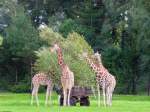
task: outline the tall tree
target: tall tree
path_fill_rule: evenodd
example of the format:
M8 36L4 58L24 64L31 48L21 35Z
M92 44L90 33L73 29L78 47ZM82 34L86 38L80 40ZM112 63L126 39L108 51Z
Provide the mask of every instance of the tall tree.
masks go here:
M74 32L69 34L67 37L68 38L63 38L59 33L55 32L51 29L47 27L40 32L40 34L41 38L49 43L47 44L49 45L53 45L53 43L58 42L61 47L63 51L63 57L65 61L65 63L69 65L70 69L74 72L75 80L75 84L78 85L83 86L87 86L94 85L95 80L95 76L89 67L84 60L80 60L80 58L79 58L83 51L85 51L85 50L91 54L93 51L86 41L85 41L83 37L78 34ZM60 81L60 75L59 66L57 60L57 55L55 54L50 53L49 48L42 48L36 52L37 57L38 57L35 64L35 68L39 71L43 71L47 72L51 71L49 75L53 78L54 82L54 83L58 84Z
M7 77L10 77L8 79L10 83L14 84L14 82L17 84L19 80L23 80L25 77L26 74L29 79L30 69L31 68L30 64L34 59L34 51L40 47L40 39L36 30L32 25L30 18L30 17L27 16L22 7L18 5L15 7L16 15L11 15L11 22L8 28L5 30L6 34L3 41L3 48L0 52L0 63L1 63L0 65L2 69L1 69L3 74L6 74ZM4 71L6 72L3 72Z
M82 27L82 29L87 30L87 32L90 31L90 34L86 35L86 33L83 33L83 34L88 42L92 47L96 47L96 45L95 44L99 34L100 34L102 25L105 18L104 11L105 13L105 9L103 4L101 0L95 0L97 1L89 0L84 1L86 0L81 1L83 0L79 1L74 1L72 6L67 10L66 11L67 15L74 20L77 24L78 25ZM82 34L82 33L81 29L79 33Z

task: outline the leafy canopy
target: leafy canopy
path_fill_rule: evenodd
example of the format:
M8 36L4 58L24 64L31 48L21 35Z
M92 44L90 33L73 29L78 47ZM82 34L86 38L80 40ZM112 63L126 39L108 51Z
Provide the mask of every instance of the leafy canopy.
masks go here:
M86 51L90 54L94 53L92 49L84 39L84 37L74 32L70 33L67 37L68 38L63 38L59 33L55 32L51 29L47 27L43 29L42 29L40 33L41 38L46 41L47 41L48 45L52 45L54 42L58 42L60 46L62 49L63 56L65 63L69 65L70 69L74 72L75 80L75 84L77 85L88 86L92 84L94 84L95 81L94 80L95 76L85 61L86 60L80 60L79 56L82 52ZM60 81L60 77L61 71L60 73L59 66L57 61L57 57L56 53L52 54L50 53L49 48L44 47L38 51L36 51L37 59L35 65L36 70L45 72L52 71L54 71L49 74L53 79L55 81L53 82L58 84Z

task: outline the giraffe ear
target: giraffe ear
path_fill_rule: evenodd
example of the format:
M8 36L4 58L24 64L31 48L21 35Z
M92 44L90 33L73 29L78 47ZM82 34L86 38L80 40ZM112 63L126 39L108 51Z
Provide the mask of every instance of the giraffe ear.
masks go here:
M48 49L51 50L49 51L53 53L54 51L54 49L53 48Z
M83 58L82 54L78 54L78 58L81 60L83 60Z
M101 54L99 53L100 58L101 56Z

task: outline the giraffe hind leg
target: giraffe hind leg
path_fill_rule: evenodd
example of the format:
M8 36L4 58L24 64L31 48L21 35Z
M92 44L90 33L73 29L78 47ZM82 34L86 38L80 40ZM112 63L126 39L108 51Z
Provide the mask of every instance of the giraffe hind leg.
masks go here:
M37 86L35 90L35 94L37 106L39 106L38 93L39 86Z
M112 97L114 89L113 87L110 91L110 102L109 104L111 107L112 103Z
M31 105L33 105L34 95L34 90L32 90L31 102Z
M50 91L48 85L47 87L46 94L45 105L49 104L48 103L49 93Z
M110 101L110 90L108 86L106 89L106 103L109 107Z
M36 90L35 89L37 88L33 87L31 99L31 105L33 105L33 101L36 94Z
M52 90L50 90L49 95L49 104L52 105L52 97L51 99L52 94Z

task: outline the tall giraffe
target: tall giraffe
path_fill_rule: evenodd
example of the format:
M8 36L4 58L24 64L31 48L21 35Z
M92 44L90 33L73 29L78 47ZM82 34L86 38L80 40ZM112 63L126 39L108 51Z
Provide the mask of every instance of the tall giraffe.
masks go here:
M62 51L58 44L54 44L54 46L50 49L52 53L53 52L56 51L57 52L58 62L59 66L60 64L61 74L62 72L61 78L61 82L63 89L64 100L63 101L63 105L66 106L66 102L69 107L70 103L70 98L71 90L74 85L74 76L73 72L69 69L68 65L65 64L63 58Z
M33 88L32 92L31 105L33 104L34 97L35 95L37 106L39 106L38 93L38 92L40 85L46 85L47 87L46 96L45 105L49 104L48 103L48 99L49 99L51 103L51 94L53 87L53 85L51 79L48 77L49 76L44 73L42 71L41 73L35 74L33 78L32 79Z
M99 52L97 52L93 55L95 55L95 57L98 61L101 72L101 75L104 76L104 77L106 81L105 87L106 85L105 89L106 88L105 94L106 92L107 101L107 105L110 105L111 107L112 103L112 96L114 89L116 85L116 81L115 77L111 74L109 72L103 65L101 57L101 53L100 55Z
M102 88L103 94L103 99L105 107L106 105L106 98L104 97L107 97L107 105L110 105L111 107L111 102L112 94L114 90L116 83L115 77L110 74L105 68L104 70L104 67L100 65L98 65L95 63L89 58L87 53L83 53L83 55L82 55L87 61L90 66L95 73L96 75L97 88L98 92L98 106L100 106L100 88Z

